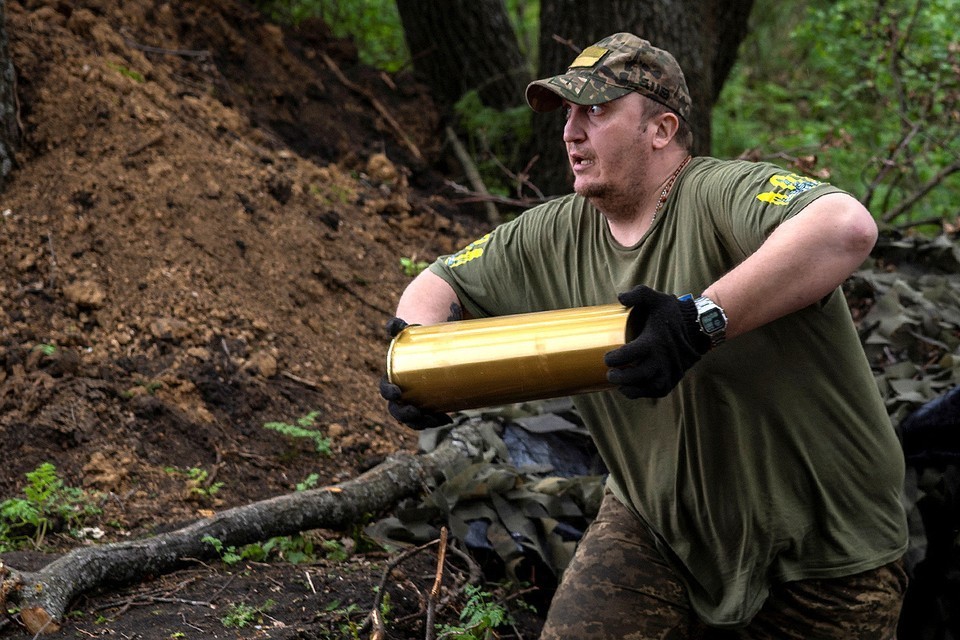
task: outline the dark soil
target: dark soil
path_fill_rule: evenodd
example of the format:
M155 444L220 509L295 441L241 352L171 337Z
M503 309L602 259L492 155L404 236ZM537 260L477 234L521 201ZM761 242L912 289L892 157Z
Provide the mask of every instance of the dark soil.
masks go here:
M6 4L23 134L17 169L2 192L0 291L0 499L22 495L27 473L50 461L66 484L98 496L102 513L86 523L103 531L102 542L134 539L173 529L219 510L290 492L313 473L321 486L352 478L396 451L415 450L416 436L389 418L376 390L387 344L383 327L409 277L400 269L399 258L427 259L452 250L482 232L474 218L439 195L440 121L428 97L405 75L391 77L359 64L354 47L315 22L282 29L237 0L23 0ZM349 624L361 624L392 555L356 546L352 532L309 532L318 549L346 550L347 559L319 557L305 564L243 562L231 566L199 562L172 573L86 595L75 603L60 635L130 638L229 637L310 638L353 637ZM391 593L391 638L424 638L423 597L433 580L433 551L417 555L385 577ZM7 567L34 570L82 542L64 532L50 532L38 549L2 554ZM330 456L263 427L266 422L293 423L310 413L331 444ZM463 598L452 590L438 622L456 622ZM222 622L241 605L259 611L242 627ZM25 635L15 614L0 622L0 637ZM537 621L531 618L503 637L536 637ZM189 490L189 473L204 472L199 492Z

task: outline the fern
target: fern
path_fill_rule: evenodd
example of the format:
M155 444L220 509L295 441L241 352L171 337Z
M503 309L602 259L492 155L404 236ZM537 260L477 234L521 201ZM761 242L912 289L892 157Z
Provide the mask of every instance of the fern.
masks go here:
M17 548L25 541L31 541L36 547L40 546L48 530L54 526L64 526L68 528L79 525L85 517L100 513L81 489L66 486L58 475L54 465L47 461L25 475L29 483L23 489L24 498L11 498L0 502L0 549Z

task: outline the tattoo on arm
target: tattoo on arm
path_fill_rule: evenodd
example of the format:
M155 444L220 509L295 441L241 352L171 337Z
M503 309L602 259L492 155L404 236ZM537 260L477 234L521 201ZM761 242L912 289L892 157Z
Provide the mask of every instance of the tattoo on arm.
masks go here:
M463 312L462 308L459 304L455 303L451 303L450 308L450 313L446 321L458 321L463 319Z

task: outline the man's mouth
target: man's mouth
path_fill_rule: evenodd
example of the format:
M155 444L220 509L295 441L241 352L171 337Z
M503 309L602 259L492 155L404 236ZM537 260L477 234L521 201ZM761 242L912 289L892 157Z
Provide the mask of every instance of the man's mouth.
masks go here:
M594 164L594 160L578 153L570 153L569 156L571 167L575 171L586 169Z

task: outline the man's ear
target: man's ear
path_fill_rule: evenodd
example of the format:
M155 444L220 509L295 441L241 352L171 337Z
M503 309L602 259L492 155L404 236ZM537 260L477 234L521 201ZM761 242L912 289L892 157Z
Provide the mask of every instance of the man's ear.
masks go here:
M665 148L675 136L679 128L679 119L677 115L672 112L667 111L657 116L656 126L657 125L653 141L654 147L658 149Z

